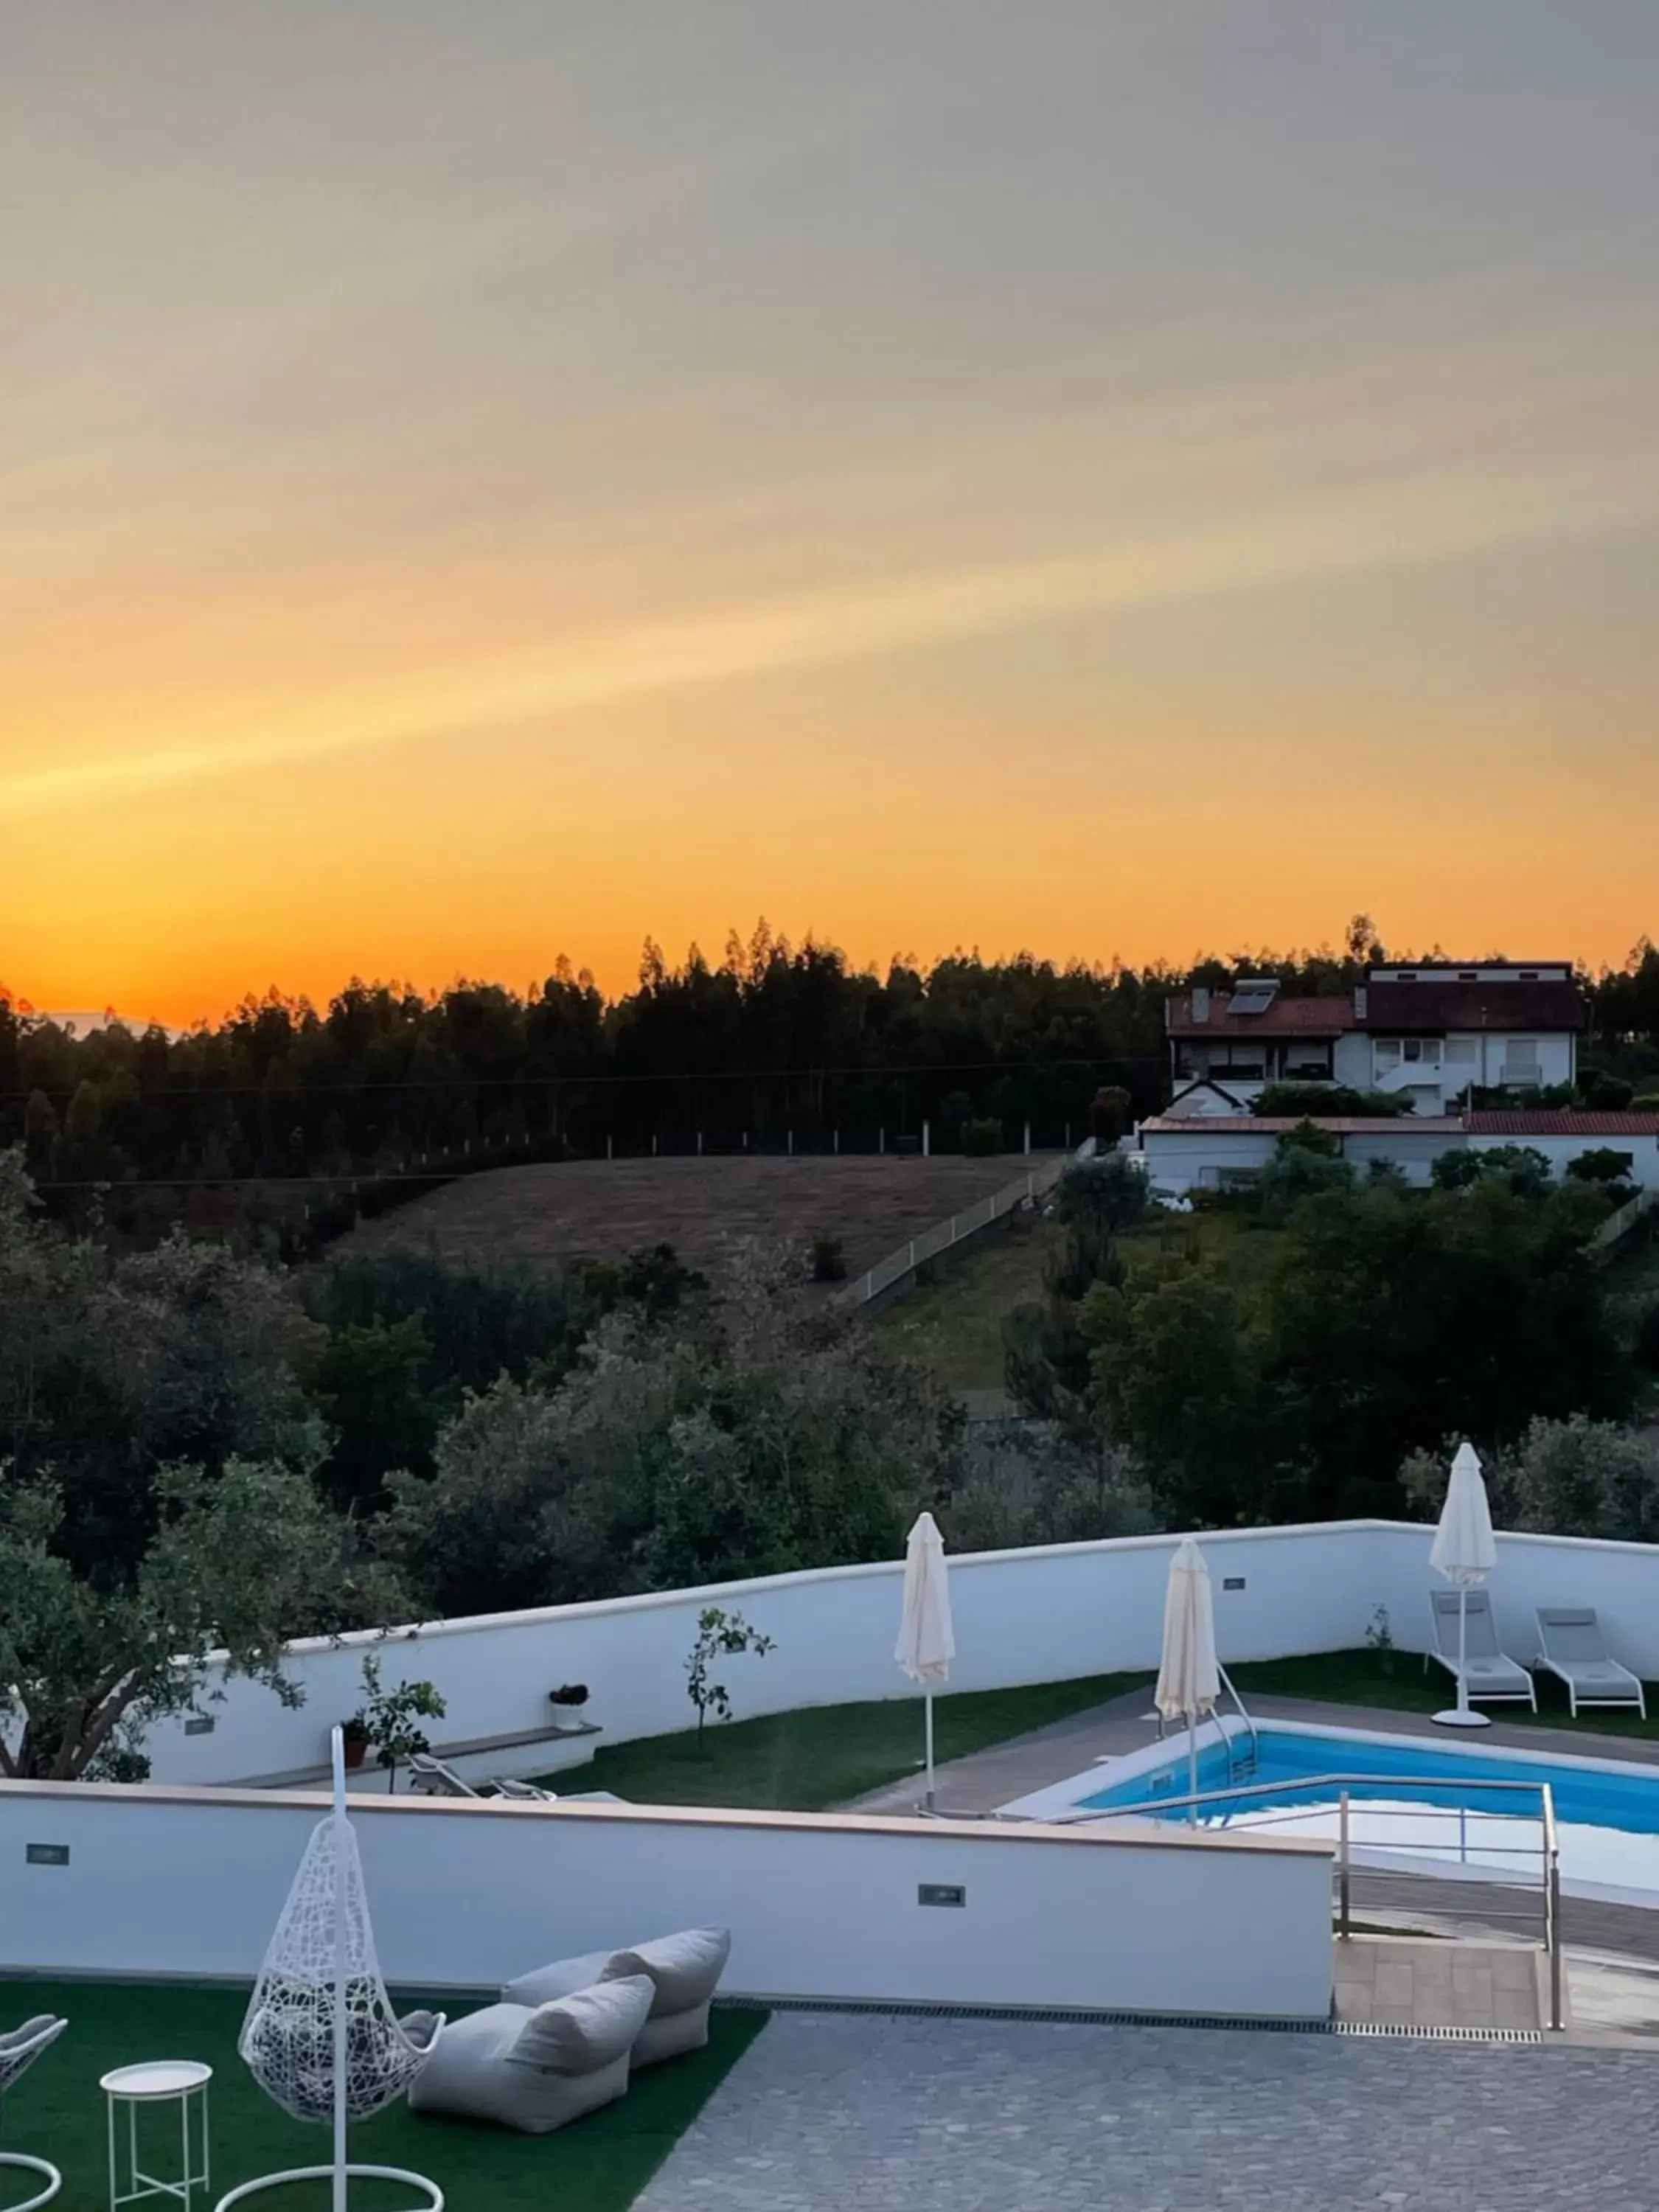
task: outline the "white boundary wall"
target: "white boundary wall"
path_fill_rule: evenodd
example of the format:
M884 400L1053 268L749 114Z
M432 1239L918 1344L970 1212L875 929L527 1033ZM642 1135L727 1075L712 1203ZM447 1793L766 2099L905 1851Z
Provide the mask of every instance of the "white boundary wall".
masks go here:
M678 1926L715 1924L734 1932L728 1991L763 1996L1081 2007L1280 2018L1322 2019L1331 2001L1331 1850L1321 1844L1164 1833L1148 1839L972 1824L641 1808L477 1806L412 1799L353 1803L380 1960L388 1981L425 1987L487 1988L550 1959L642 1941ZM323 1798L308 1796L0 1784L0 1956L10 1970L249 1979L257 1970ZM961 1886L961 1906L922 1905L922 1883ZM27 1844L67 1848L68 1863L28 1863Z
M433 1624L382 1643L386 1680L431 1679L446 1696L449 1711L434 1735L445 1742L511 1735L547 1726L549 1689L571 1680L588 1683L603 1743L670 1732L691 1724L684 1668L703 1606L733 1608L776 1640L769 1656L734 1658L721 1669L738 1716L914 1693L893 1662L903 1568L896 1562L825 1570L634 1598ZM973 1691L1157 1666L1171 1535L954 1557L951 1584L958 1653L950 1687ZM1359 1646L1380 1606L1400 1649L1420 1651L1428 1641L1431 1528L1419 1523L1352 1522L1201 1535L1214 1583L1218 1646L1224 1663ZM361 1657L372 1636L295 1646L291 1670L307 1694L296 1710L246 1680L228 1684L210 1734L187 1735L179 1717L157 1726L149 1743L156 1782L221 1784L321 1767L330 1729L361 1703ZM1659 1547L1504 1534L1491 1594L1506 1647L1523 1663L1534 1656L1538 1604L1595 1604L1615 1655L1649 1679L1659 1679Z

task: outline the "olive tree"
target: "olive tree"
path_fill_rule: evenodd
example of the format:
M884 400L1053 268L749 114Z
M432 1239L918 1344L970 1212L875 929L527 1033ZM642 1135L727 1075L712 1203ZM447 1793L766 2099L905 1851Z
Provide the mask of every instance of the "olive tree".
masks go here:
M283 1667L283 1644L294 1635L398 1618L402 1595L384 1566L364 1566L350 1555L349 1525L325 1506L307 1473L275 1463L233 1461L216 1475L179 1465L159 1469L153 1479L153 1531L135 1562L107 1572L84 1571L67 1542L65 1489L47 1474L15 1479L0 1468L0 1773L15 1779L139 1778L148 1770L141 1740L148 1724L168 1714L203 1711L226 1675L262 1680L289 1705L303 1695Z

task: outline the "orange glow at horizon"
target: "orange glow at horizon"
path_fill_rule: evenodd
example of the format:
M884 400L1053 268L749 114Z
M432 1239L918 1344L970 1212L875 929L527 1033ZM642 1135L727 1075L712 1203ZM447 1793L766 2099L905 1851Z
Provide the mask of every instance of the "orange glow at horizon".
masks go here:
M975 35L945 44L920 0L842 14L645 0L631 29L555 0L478 25L420 0L296 1L280 27L185 0L164 21L87 0L100 31L42 16L0 82L0 256L9 343L0 356L0 977L34 1003L189 1023L272 985L323 1001L350 975L530 983L565 952L613 995L632 986L641 939L719 958L729 927L817 934L868 966L964 947L1129 963L1330 940L1364 908L1392 945L1619 962L1658 919L1659 682L1650 635L1659 556L1659 193L1647 111L1659 29L1632 16L1595 51L1544 0L1505 0L1502 57L1479 21L1344 21L1310 53L1287 18L1193 30L1064 0L1033 15L969 4ZM1535 116L1547 98L1561 158L1540 176Z

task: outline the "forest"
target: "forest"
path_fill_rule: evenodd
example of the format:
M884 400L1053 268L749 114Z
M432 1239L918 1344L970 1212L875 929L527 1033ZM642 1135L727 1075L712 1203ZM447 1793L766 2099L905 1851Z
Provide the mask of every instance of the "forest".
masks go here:
M1102 1091L1144 1115L1165 1096L1164 995L1198 981L1224 988L1240 973L1277 975L1286 991L1340 994L1384 951L1367 916L1355 916L1340 951L1243 954L1175 965L1059 966L1026 954L993 962L959 950L927 967L896 957L884 976L853 966L835 946L775 936L763 921L711 965L695 945L676 967L647 939L635 988L611 1002L564 957L528 989L464 979L438 992L353 978L323 1007L271 988L182 1035L111 1024L76 1036L0 985L0 1146L21 1143L33 1185L55 1215L147 1240L181 1215L203 1228L262 1222L291 1243L302 1224L314 1235L431 1181L509 1161L671 1152L869 1151L915 1145L925 1122L936 1148L955 1149L968 1121L1000 1123L1009 1147L1076 1143L1090 1131ZM1646 1092L1659 1081L1659 952L1644 938L1621 969L1582 978L1592 1013L1586 1056Z

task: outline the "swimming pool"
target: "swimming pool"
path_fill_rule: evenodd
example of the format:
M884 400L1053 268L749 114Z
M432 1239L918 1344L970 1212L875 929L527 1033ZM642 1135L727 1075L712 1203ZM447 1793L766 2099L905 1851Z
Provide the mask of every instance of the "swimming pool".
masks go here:
M1272 1726L1259 1730L1257 1766L1225 1809L1200 1808L1200 1824L1210 1828L1270 1826L1273 1832L1335 1838L1339 1818L1337 1789L1321 1793L1319 1778L1341 1776L1350 1797L1352 1840L1366 1854L1407 1850L1425 1872L1462 1864L1472 1873L1506 1867L1538 1873L1541 1825L1539 1801L1516 1793L1514 1809L1503 1809L1505 1793L1479 1788L1481 1782L1549 1783L1553 1792L1564 1881L1577 1888L1659 1892L1659 1770L1587 1759L1535 1758L1358 1732ZM1071 1801L1076 1809L1135 1810L1138 1815L1185 1820L1184 1807L1160 1813L1158 1800L1186 1795L1188 1772L1183 1738L1121 1764L1137 1770ZM1215 1739L1200 1749L1197 1780L1200 1792L1229 1788L1228 1747Z

